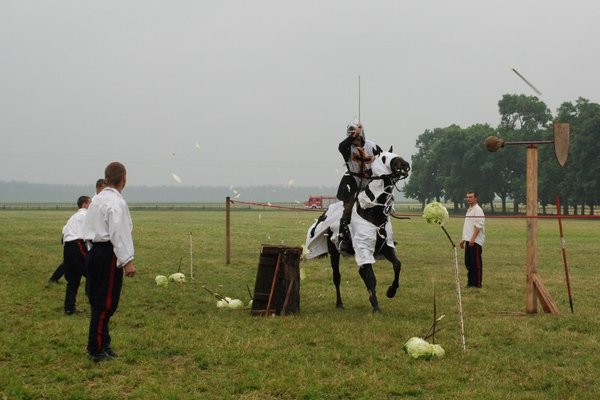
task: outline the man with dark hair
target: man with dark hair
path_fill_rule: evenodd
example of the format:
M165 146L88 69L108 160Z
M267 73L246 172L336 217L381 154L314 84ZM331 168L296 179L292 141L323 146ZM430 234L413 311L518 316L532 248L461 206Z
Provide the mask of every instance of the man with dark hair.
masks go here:
M65 274L64 260L55 270L49 279L47 287L53 283L58 284L61 277ZM95 188L95 193L98 194L106 186L105 181L102 177L96 181ZM61 244L63 243L61 237Z
M95 190L96 194L100 193L106 186L106 182L104 178L101 178L96 181Z
M467 278L468 282L467 287L478 288L482 288L482 250L485 238L485 232L484 228L485 218L484 212L478 204L478 197L477 193L473 191L469 191L466 195L466 200L469 206L463 226L462 239L459 246L465 250L464 259L467 272Z
M84 240L91 246L86 259L88 292L91 306L91 313L87 349L90 359L96 362L108 360L117 357L111 348L111 338L109 332L109 320L116 310L118 306L122 286L123 274L132 278L136 272L132 234L133 225L127 204L121 193L126 184L126 170L123 164L116 162L108 164L105 170L106 187L95 196L84 223Z
M63 254L64 275L67 282L65 295L64 308L65 315L73 315L76 311L76 300L79 286L81 282L81 277L86 276L85 267L85 258L87 250L83 241L83 223L88 208L91 203L91 198L88 196L80 196L77 201L78 211L69 218L62 231L63 236L62 239L64 245Z

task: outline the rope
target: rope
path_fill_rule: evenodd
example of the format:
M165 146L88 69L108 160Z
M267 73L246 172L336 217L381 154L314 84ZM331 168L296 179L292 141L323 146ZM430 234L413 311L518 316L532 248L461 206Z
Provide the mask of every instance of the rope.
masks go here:
M323 209L316 208L318 209L305 208L285 206L275 205L268 203L249 202L241 201L235 201L230 199L229 202L232 204L241 204L258 206L289 210L300 211L310 211L314 212L317 211L322 213Z
M296 211L322 212L327 208L309 208L275 205L268 203L251 202L234 200L230 199L230 204L241 204L280 209ZM558 215L539 215L535 216L517 215L487 215L483 217L473 216L453 215L449 218L473 218L496 219L555 219L559 217ZM600 215L564 215L560 214L560 219L599 219ZM421 216L421 214L407 213L408 214L393 213L393 217L397 218L408 219Z

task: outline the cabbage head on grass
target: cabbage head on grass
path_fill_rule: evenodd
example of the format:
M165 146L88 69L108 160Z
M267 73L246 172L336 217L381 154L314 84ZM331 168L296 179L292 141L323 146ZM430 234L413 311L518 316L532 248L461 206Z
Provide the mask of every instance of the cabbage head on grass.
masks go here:
M440 358L444 356L445 352L443 348L439 345L433 345L429 343L423 339L418 337L412 337L404 344L403 348L407 354L416 359L423 358L429 360L435 357Z
M217 301L217 308L238 309L243 309L245 306L242 300L238 299L233 299L229 297L224 298Z
M185 276L183 273L177 272L179 273L175 273L169 276L168 280L174 282L179 283L184 283L185 281Z
M447 210L441 203L435 201L426 205L423 211L423 217L429 224L435 223L440 225L444 225L449 219L449 214Z
M158 275L155 277L155 281L158 287L159 286L167 286L168 284L168 280L166 276L162 275Z

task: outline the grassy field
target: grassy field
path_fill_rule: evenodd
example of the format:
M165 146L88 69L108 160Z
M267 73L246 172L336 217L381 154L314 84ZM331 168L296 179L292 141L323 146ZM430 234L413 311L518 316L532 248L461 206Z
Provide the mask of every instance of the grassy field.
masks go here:
M44 287L49 276L61 259L60 230L72 211L54 210L0 211L0 399L468 399L599 399L600 382L598 267L600 230L597 221L564 220L575 312L570 313L556 220L539 220L539 268L541 276L562 314L518 315L525 310L525 221L521 219L487 219L483 290L463 290L467 352L461 350L451 247L440 227L428 225L420 217L393 221L398 252L403 264L400 291L395 299L387 299L384 292L392 278L391 265L385 261L375 263L382 313L374 316L353 258L342 261L343 289L346 310L338 311L327 258L302 263L308 274L301 287L301 314L283 317L253 317L248 310L217 309L215 299L202 289L202 284L229 297L249 300L246 286L254 287L261 244L302 245L308 227L318 213L296 211L233 211L232 216L232 263L225 265L224 227L225 217L223 211L132 211L138 276L125 280L119 309L110 323L114 349L122 358L97 365L87 359L85 348L90 314L82 290L78 302L84 313L69 318L61 313L65 284ZM436 288L438 313L447 315L435 340L446 349L446 358L429 361L411 359L401 348L409 337L422 335L431 324L433 281ZM189 277L189 234L193 235L194 280L182 285L156 286L153 277L177 272L180 263ZM462 218L452 218L447 228L456 241L462 228ZM459 249L461 281L464 288L466 279Z

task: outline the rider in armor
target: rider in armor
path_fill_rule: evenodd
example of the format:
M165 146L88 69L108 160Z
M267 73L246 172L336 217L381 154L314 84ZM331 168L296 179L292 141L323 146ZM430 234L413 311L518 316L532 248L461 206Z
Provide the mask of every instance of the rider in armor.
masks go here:
M366 187L372 174L371 168L371 164L376 156L382 152L382 149L372 141L366 140L362 124L356 120L347 125L347 137L340 143L338 148L344 159L347 169L340 182L336 197L340 200L344 202L344 209L340 224L339 234L340 250L348 251L351 247L350 235L348 228L351 219L352 209L358 193Z

